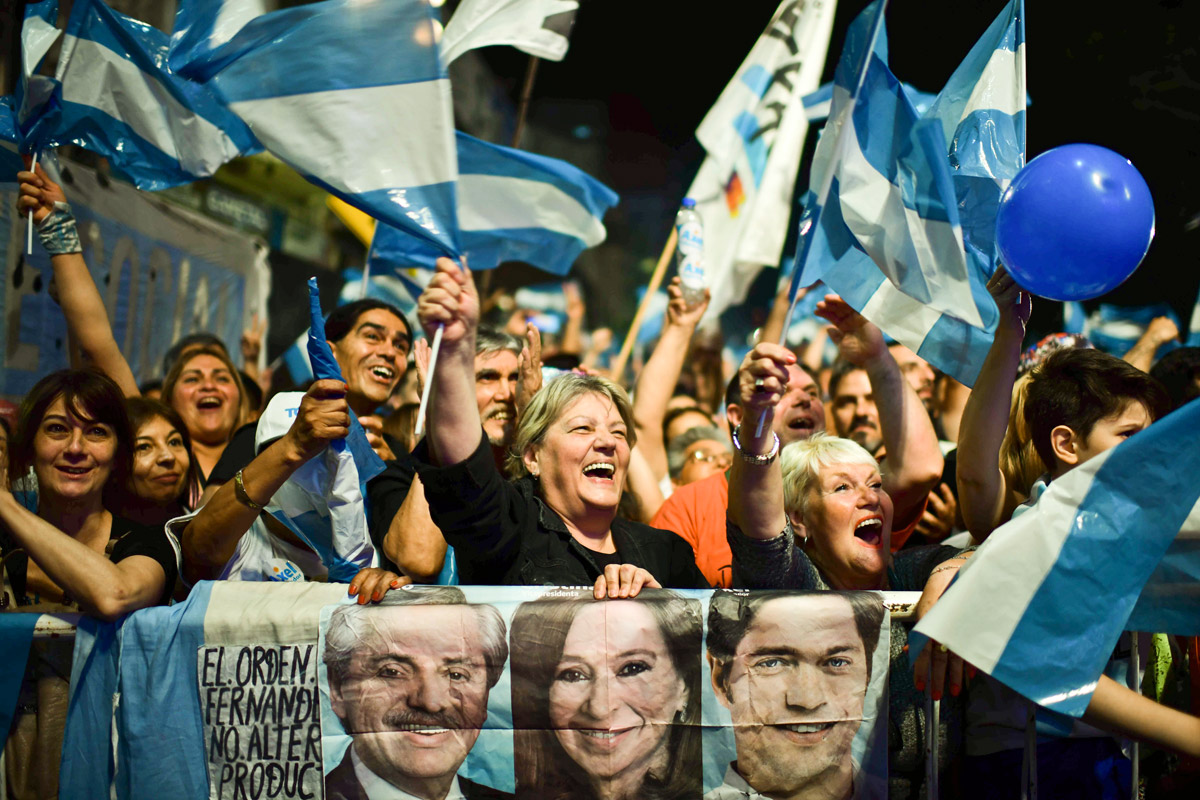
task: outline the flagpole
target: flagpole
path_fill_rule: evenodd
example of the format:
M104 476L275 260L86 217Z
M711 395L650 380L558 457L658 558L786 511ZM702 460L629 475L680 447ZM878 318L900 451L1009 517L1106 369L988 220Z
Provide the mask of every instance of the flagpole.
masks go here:
M33 255L33 244L34 216L32 208L27 215L27 248L26 255ZM32 157L30 171L36 174L38 158L38 151L34 150Z
M676 247L678 233L673 226L670 235L661 254L658 262L647 286L646 292L639 306L621 349L612 367L611 373L617 380L623 373L627 362L629 358L639 330L651 299L658 289L661 283Z
M516 124L510 146L519 149L522 136L531 99L532 91L540 59L536 56L530 56L520 99Z

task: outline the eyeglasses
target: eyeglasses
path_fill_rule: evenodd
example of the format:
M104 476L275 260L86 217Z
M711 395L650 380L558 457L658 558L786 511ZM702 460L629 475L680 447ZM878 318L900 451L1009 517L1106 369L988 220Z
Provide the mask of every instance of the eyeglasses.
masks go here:
M732 455L726 452L710 453L701 450L697 450L692 453L688 460L697 463L702 463L715 464L722 468L726 468L732 465Z

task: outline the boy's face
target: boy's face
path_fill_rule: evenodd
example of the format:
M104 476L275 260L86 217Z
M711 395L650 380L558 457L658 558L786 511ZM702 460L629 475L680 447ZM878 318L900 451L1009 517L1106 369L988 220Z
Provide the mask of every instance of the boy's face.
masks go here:
M1075 452L1077 459L1070 467L1077 466L1114 447L1150 425L1152 419L1148 409L1139 401L1129 401L1119 412L1111 416L1103 418L1097 422L1088 436L1075 439Z

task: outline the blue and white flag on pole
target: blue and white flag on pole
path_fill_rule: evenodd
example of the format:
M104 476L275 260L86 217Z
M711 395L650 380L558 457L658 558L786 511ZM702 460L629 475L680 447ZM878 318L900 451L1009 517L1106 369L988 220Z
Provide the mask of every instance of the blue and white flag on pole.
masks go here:
M810 123L821 122L827 119L830 114L833 94L833 82L828 82L803 98L806 115ZM933 94L924 92L907 83L902 83L902 89L919 115L923 115L933 104L937 97Z
M991 342L999 312L984 287L993 269L995 211L1001 192L1024 163L1024 38L1021 0L1013 0L968 55L925 115L918 114L887 65L886 43L878 4L869 7L852 25L835 80L830 121L814 156L813 183L800 224L803 237L793 287L821 280L890 336L960 381L972 386Z
M327 449L298 469L266 504L266 511L291 530L318 555L327 569L330 581L349 582L359 570L378 563L369 533L365 501L366 483L384 470L385 465L372 449L356 416L350 413L350 434L345 439L332 441ZM309 281L311 319L308 337L308 355L315 379L344 380L327 341L315 277ZM276 394L259 421L255 444L262 444L285 433L293 424L303 393Z
M1200 448L1191 445L1200 439L1200 402L1192 402L1115 447L1056 479L1032 508L993 532L934 607L916 627L916 632L942 643L971 664L1044 707L1076 717L1081 716L1123 629L1188 634L1200 633L1200 601L1196 591L1200 577L1200 481Z
M49 145L74 144L107 157L116 171L126 176L140 189L157 190L207 177L233 158L262 149L244 123L220 104L208 88L177 77L166 68L168 37L157 29L117 13L100 0L77 0L72 8L55 77L58 87L58 106L47 115L45 137Z
M836 10L835 0L802 3L795 0L783 0L765 30L697 128L696 135L707 154L686 194L694 199L705 226L705 274L713 296L705 315L715 317L728 307L743 302L755 277L766 266L778 266L785 243L793 204L793 195L808 127L803 98L819 87Z
M278 11L254 18L226 43L221 68L210 81L229 108L243 119L266 148L316 184L382 222L401 229L453 257L460 253L455 202L457 167L449 80L439 54L428 0L390 0L386 2L330 1Z
M511 148L490 144L460 132L456 134L459 172L457 194L460 242L473 270L491 269L506 261L522 261L558 275L566 275L582 251L603 242L607 234L602 221L605 213L620 200L611 189L567 162ZM370 272L374 276L409 267L433 268L442 251L404 231L381 223L376 229L370 252Z
M14 106L17 136L15 140L21 147L22 152L30 152L34 149L41 149L44 134L42 121L57 84L53 79L36 73L50 48L62 33L57 27L58 0L42 0L26 4L21 36L21 71L18 76Z

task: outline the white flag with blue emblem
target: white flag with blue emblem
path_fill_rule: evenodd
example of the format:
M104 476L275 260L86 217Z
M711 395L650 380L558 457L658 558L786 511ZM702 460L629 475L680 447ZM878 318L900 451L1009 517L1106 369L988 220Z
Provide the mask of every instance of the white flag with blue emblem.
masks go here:
M583 250L603 242L606 236L602 217L620 199L611 189L565 161L491 144L459 132L457 136L458 168L457 203L461 245L473 270L491 269L506 261L522 261L558 275L565 275ZM370 270L373 276L394 272L403 278L405 269L413 267L433 268L437 257L444 253L404 231L381 223L376 228L370 251Z
M569 43L569 36L579 4L576 0L461 0L445 29L441 44L444 59L448 65L466 51L486 46L509 45L542 59L561 61L565 56Z
M449 255L458 255L455 197L457 170L449 79L440 58L428 0L391 0L384 2L329 0L256 17L225 43L211 83L231 110L243 118L266 148L316 184L381 221L407 231Z
M920 116L887 66L887 50L879 3L872 5L852 24L835 80L831 117L813 160L813 183L800 224L803 237L794 288L821 280L892 337L966 385L973 384L991 341L998 313L984 286L993 269L995 211L1002 191L1024 163L1024 28L1022 0L1013 0L969 53L927 112Z
M1200 509L1196 504L1200 493L1200 448L1180 445L1200 438L1200 401L1195 401L1158 421L1126 441L1054 480L1032 508L992 533L915 631L942 643L971 664L1044 707L1076 717L1081 716L1123 629L1192 635L1200 633ZM910 636L913 653L920 649Z
M60 102L46 114L40 144L54 146L74 144L107 157L116 172L125 176L141 189L156 190L204 178L237 156L261 149L245 124L218 102L208 88L177 77L166 66L169 38L155 28L115 12L99 0L76 0L69 18L55 77Z
M763 267L778 265L786 238L796 180L808 127L803 98L819 87L836 9L836 0L784 0L736 73L695 132L707 155L688 191L705 225L705 274L713 296L707 314L716 315L728 307L743 301L752 281Z

